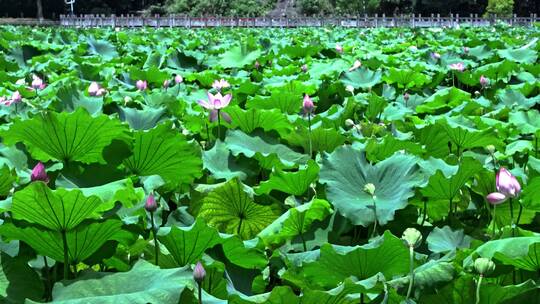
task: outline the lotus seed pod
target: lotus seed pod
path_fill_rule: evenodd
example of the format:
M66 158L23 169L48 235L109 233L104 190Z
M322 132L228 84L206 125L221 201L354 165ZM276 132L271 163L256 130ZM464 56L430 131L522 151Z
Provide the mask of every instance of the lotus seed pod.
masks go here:
M493 145L488 145L487 144L486 149L490 154L493 154L496 150L495 146Z
M490 260L491 259L483 258L477 258L474 262L474 267L477 272L481 275L488 275L495 270L495 263Z
M417 229L413 228L408 228L403 232L402 239L406 244L407 246L415 248L419 246L422 242L422 235Z
M364 191L372 196L374 196L375 191L376 189L375 185L371 183L368 183L364 186L363 191Z

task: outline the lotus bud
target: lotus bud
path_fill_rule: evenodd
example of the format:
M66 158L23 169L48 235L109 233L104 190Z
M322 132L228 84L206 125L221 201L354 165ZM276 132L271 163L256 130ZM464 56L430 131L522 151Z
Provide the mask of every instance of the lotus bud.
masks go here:
M352 119L348 119L345 121L345 125L349 128L351 128L355 126L355 124L353 120Z
M478 91L475 91L474 94L476 97L480 97L481 95L482 94Z
M92 82L88 88L88 92L90 96L97 96L99 91L100 91L101 87L100 86L97 82Z
M403 96L403 100L404 98L405 102L408 102L409 98L410 100L410 96L406 91Z
M18 103L22 101L22 96L19 91L15 91L12 95L11 100L12 103Z
M376 188L375 185L371 183L368 183L364 186L363 191L369 194L374 197L375 192Z
M355 90L353 86L351 85L347 85L345 89L353 95L354 95L354 90Z
M488 275L494 271L495 269L495 263L489 259L485 258L477 258L474 262L474 267L477 272L482 276Z
M343 53L343 48L340 44L336 44L335 49L338 53Z
M178 84L183 82L183 77L180 75L176 75L175 78L175 83Z
M147 81L145 80L139 80L136 82L136 86L139 91L143 91L147 89L148 87Z
M356 62L354 62L352 67L350 69L349 67L349 72L353 71L361 67L362 65L361 61L357 60L354 61Z
M309 96L310 95L305 94L303 101L303 106L302 108L305 115L311 114L312 113L314 108L314 104L312 100Z
M463 47L463 52L466 54L468 54L470 49L468 48L470 47Z
M124 99L124 104L126 105L133 100L132 99L130 96L125 96Z
M494 192L487 195L486 198L490 204L495 205L501 204L501 203L505 202L508 198L507 196L501 193L498 192Z
M488 153L493 154L496 150L495 146L493 145L488 145L487 144L486 149L488 152Z
M437 52L433 52L432 54L431 52L431 57L435 60L439 60L441 57L441 55Z
M152 213L156 211L158 207L153 194L150 194L147 199L145 204L144 207L148 212Z
M254 65L255 69L259 69L260 68L260 64L259 61L256 61Z
M197 263L193 271L193 277L195 281L199 284L203 281L206 275L206 272L203 266L200 262L197 262Z
M497 173L496 178L496 187L498 191L508 197L518 197L521 191L521 186L515 177L505 167L501 167Z
M31 181L41 181L47 183L49 182L49 178L46 172L45 167L42 162L38 162L38 164L32 169L31 176Z
M43 80L39 77L35 75L33 75L33 80L31 84L31 87L36 90L43 90L45 88L45 84Z
M164 80L163 85L164 88L168 88L170 84L170 80L166 79L168 80Z
M417 229L413 228L408 228L403 232L402 237L402 239L408 247L416 248L417 247L422 243L422 235Z
M486 88L489 84L489 79L485 77L483 76L485 75L481 75L479 81L482 88Z
M306 73L308 70L308 66L305 64L304 63L301 67L302 72Z

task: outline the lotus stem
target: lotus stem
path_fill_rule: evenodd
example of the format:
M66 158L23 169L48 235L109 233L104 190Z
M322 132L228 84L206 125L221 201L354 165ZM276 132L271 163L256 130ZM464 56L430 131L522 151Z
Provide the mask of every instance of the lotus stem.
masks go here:
M522 213L523 208L521 203L519 203L519 209L518 214L515 225L518 226L519 224L519 223Z
M406 297L406 302L410 297L414 283L414 247L409 245L410 268L410 277L408 289Z
M480 290L482 282L483 276L484 275L480 274L477 284L476 293L476 302L474 303L479 304L480 302Z
M495 229L496 225L496 205L494 205L493 210L493 219L492 238L495 239L496 227Z
M535 156L537 159L538 155L538 138L535 134Z
M200 281L197 285L198 285L198 303L201 304L202 304L202 289Z
M424 206L423 211L423 216L421 224L421 226L423 226L426 220L427 216L427 201L425 198L423 202Z
M513 200L514 199L510 198L509 203L510 208L511 224L512 237L514 237L515 233L514 219L513 212Z
M158 266L159 266L158 262L159 252L159 244L157 239L157 235L156 228L154 222L154 212L150 212L151 220L152 234L153 234L155 253L155 265Z
M374 217L375 217L373 230L371 236L372 239L374 237L377 230L377 224L378 220L377 219L376 204L375 199L373 199L373 203Z
M302 233L301 232L300 236L302 243L303 247L303 251L305 252L307 251L307 247L306 242L304 238Z
M218 132L217 130L218 135L218 139L220 139L220 128L221 124L220 113L220 109L217 110L218 126Z
M205 123L207 136L206 144L205 145L207 149L209 147L210 137L208 122Z
M311 131L312 133L311 124L311 114L308 114L308 130L309 148L309 153L310 159L312 156L312 140Z
M64 262L64 280L66 280L68 279L69 271L69 260L68 245L66 232L67 231L63 230L61 232L63 244Z
M44 266L44 270L46 278L46 282L45 286L46 292L46 300L52 299L51 298L51 292L50 287L52 284L49 268L46 256L43 256Z

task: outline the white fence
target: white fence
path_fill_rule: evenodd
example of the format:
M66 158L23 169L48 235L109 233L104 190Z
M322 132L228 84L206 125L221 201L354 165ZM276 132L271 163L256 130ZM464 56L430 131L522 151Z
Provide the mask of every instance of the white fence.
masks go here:
M540 21L536 14L532 14L528 17L520 17L498 18L494 16L490 18L483 18L476 15L470 15L466 17L458 15L452 15L445 17L433 14L429 16L416 15L380 16L376 15L372 16L363 16L336 18L314 18L310 17L302 18L272 18L268 17L250 18L207 17L163 16L156 15L152 17L147 17L131 15L112 16L98 15L60 15L60 26L77 27L181 27L191 28L214 27L278 27L282 28L291 27L320 27L324 26L363 27L453 27L460 24L468 24L474 26L489 26L499 22L504 22L511 25L530 26Z

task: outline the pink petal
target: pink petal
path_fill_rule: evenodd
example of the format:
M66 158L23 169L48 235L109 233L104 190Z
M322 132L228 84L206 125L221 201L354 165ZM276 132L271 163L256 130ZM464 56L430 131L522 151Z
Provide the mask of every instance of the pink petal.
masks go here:
M223 108L229 105L230 102L232 98L232 95L230 94L228 94L223 97L222 108Z
M214 107L212 106L206 101L202 100L198 100L198 104L202 106L203 108L207 109L211 109Z
M218 111L214 109L210 111L210 113L209 118L210 122L215 122L217 120L218 116Z
M220 114L223 119L224 120L228 123L231 123L232 119L231 119L230 115L224 112L220 112Z
M500 204L507 200L508 198L507 196L503 194L498 192L493 192L495 193L491 193L486 197L489 203L496 205Z

